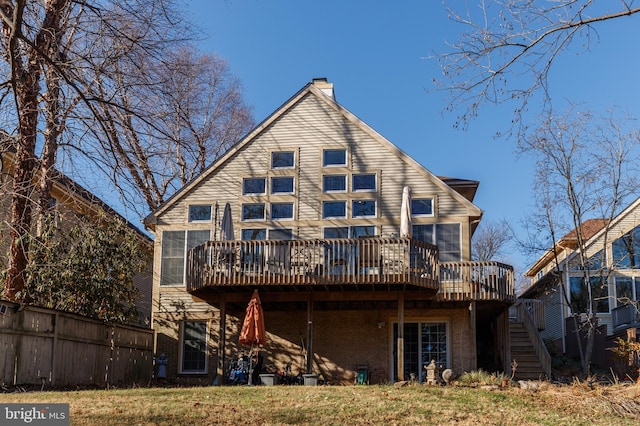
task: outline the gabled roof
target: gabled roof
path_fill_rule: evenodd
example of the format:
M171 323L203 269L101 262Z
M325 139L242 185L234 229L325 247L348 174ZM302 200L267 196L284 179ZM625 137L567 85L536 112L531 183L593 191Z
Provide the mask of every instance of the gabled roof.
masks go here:
M574 251L578 246L578 234L576 229L574 228L558 240L555 245L555 250L552 248L548 249L524 274L526 276L533 277L550 262L555 258L555 255L565 251ZM604 228L610 220L601 218L587 220L580 226L582 235L587 241Z
M586 250L598 242L605 232L609 232L614 227L632 213L640 208L640 197L639 197L611 220L604 218L597 218L584 221L581 227L583 236L586 240L585 245ZM566 255L562 262L569 262L573 257L577 255L578 242L576 229L573 229L560 239L556 244L557 253L566 252ZM555 258L554 249L548 249L526 272L524 276L533 277L549 263ZM522 297L530 293L532 289L536 288L539 281L534 283L522 293Z
M470 201L469 196L476 191L471 189L474 181L468 181L460 179L445 178L450 180L449 185L445 182L374 130L337 102L332 94L332 84L323 79L316 79L306 85L277 109L223 155L215 161L205 170L201 174L181 188L155 211L148 215L142 222L153 229L158 217L229 160L240 150L269 128L269 126L293 108L305 97L309 95L314 96L342 115L347 120L379 143L393 154L405 162L415 170L431 180L445 192L450 193L452 197L465 206L471 212L470 217L480 218L484 212Z

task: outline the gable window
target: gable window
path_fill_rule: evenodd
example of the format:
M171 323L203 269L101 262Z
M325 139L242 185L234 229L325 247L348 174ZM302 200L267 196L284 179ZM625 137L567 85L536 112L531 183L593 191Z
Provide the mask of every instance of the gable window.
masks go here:
M439 224L413 225L412 228L414 238L427 243L437 245L439 254L439 260L443 262L452 261L461 261L461 235L459 223L449 224Z
M271 194L290 194L294 193L294 177L271 177Z
M241 232L241 239L244 240L265 240L266 238L266 228L259 228L255 229L243 229Z
M346 192L346 175L323 175L323 192Z
M186 256L187 251L210 240L210 230L197 230L183 231L166 231L162 233L162 247L161 272L160 285L184 285L184 279Z
M376 200L352 200L352 218L369 217L376 217Z
M346 201L323 201L322 206L322 212L323 218L346 218Z
M284 219L293 219L294 212L294 208L293 203L271 203L271 220Z
M265 203L247 203L242 205L242 220L265 220Z
M347 158L346 153L346 149L324 149L323 152L323 167L338 166L346 166L347 162L346 161Z
M259 178L243 178L243 195L260 195L266 193L266 178L263 177Z
M188 222L207 222L211 221L211 217L212 209L210 204L208 205L189 205L188 218Z
M637 227L612 242L612 254L614 266L619 269L640 269L640 227Z
M352 191L376 191L377 188L376 183L376 174L352 174Z
M277 151L271 153L271 168L274 169L289 168L293 168L295 164L295 156L293 151Z
M411 216L433 216L434 209L433 208L433 198L421 198L417 199L411 199Z
M181 373L186 374L205 374L207 371L207 323L204 321L182 321L181 334Z

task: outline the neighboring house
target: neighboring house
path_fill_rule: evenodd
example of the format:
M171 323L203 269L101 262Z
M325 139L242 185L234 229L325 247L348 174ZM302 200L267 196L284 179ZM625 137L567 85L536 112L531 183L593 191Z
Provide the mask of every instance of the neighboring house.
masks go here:
M118 217L130 226L151 250L153 243L150 237L131 224L122 216L102 200L70 178L58 171L54 171L49 207L52 214L56 216L58 225L62 231L71 227L78 216L96 217L99 211L105 212L108 216ZM13 173L15 162L15 155L10 149L1 153L2 167L0 175L0 265L5 268L8 260L10 215L11 196L13 189ZM150 327L151 311L152 278L148 272L138 274L134 278L134 283L139 290L140 296L136 303L140 316L139 325Z
M581 227L584 238L593 295L598 322L599 331L596 337L598 343L594 349L593 361L596 366L606 368L611 364L610 353L605 350L613 344L613 337L636 338L639 322L637 303L640 299L640 197L610 221L603 219L592 219L584 222ZM574 316L579 328L587 311L588 291L584 281L584 271L579 265L579 255L577 235L575 229L557 241L555 250L550 249L524 274L531 279L529 286L522 291L518 298L531 305L535 303L542 304L540 333L543 338L555 343L558 352L579 357L576 346ZM562 283L566 283L564 296Z
M510 371L508 307L515 301L513 267L495 262L471 262L470 241L483 212L472 203L479 182L436 176L336 102L331 83L319 78L306 85L211 166L145 219L145 225L155 233L153 326L157 334L157 353L166 355L168 377L191 382L211 383L218 375L226 374L229 363L251 349L237 343L247 304L256 288L262 301L268 340L262 351L265 367L271 370L314 373L330 383L353 383L357 372L367 371L371 383L424 377L424 367L432 360L458 374L480 368L490 371ZM404 187L412 188L412 238L400 237L402 195ZM230 207L233 229L229 236L223 215L227 203Z

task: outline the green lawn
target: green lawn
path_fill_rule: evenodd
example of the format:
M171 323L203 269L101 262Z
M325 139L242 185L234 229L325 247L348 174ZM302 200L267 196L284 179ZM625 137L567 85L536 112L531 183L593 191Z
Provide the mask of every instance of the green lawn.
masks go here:
M640 385L608 386L591 390L582 385L564 386L547 386L536 392L513 388L492 391L459 386L433 387L416 385L403 387L385 386L291 386L164 388L144 388L115 390L1 393L0 402L49 403L70 403L71 425L257 425L308 424L331 425L413 425L417 424L500 425L636 425L640 420Z

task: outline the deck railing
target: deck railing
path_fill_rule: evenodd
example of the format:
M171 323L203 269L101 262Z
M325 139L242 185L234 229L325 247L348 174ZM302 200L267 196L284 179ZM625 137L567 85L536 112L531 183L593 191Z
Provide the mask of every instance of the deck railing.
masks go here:
M226 286L277 285L338 285L343 286L369 284L377 288L397 284L405 284L438 291L435 300L448 301L489 300L510 302L514 300L514 274L511 266L495 262L452 262L438 263L438 247L414 239L373 237L352 239L274 240L232 241L209 241L190 250L188 254L187 287L190 292L198 292Z
M352 239L277 240L247 241L209 241L190 250L188 256L187 285L189 291L194 292L210 287L248 285L312 285L409 284L424 288L438 290L438 252L437 247L420 241L406 238L359 238Z
M493 261L483 262L444 262L440 263L440 289L435 299L450 301L493 300L506 301L510 302L515 300L514 285L514 272L512 266Z

